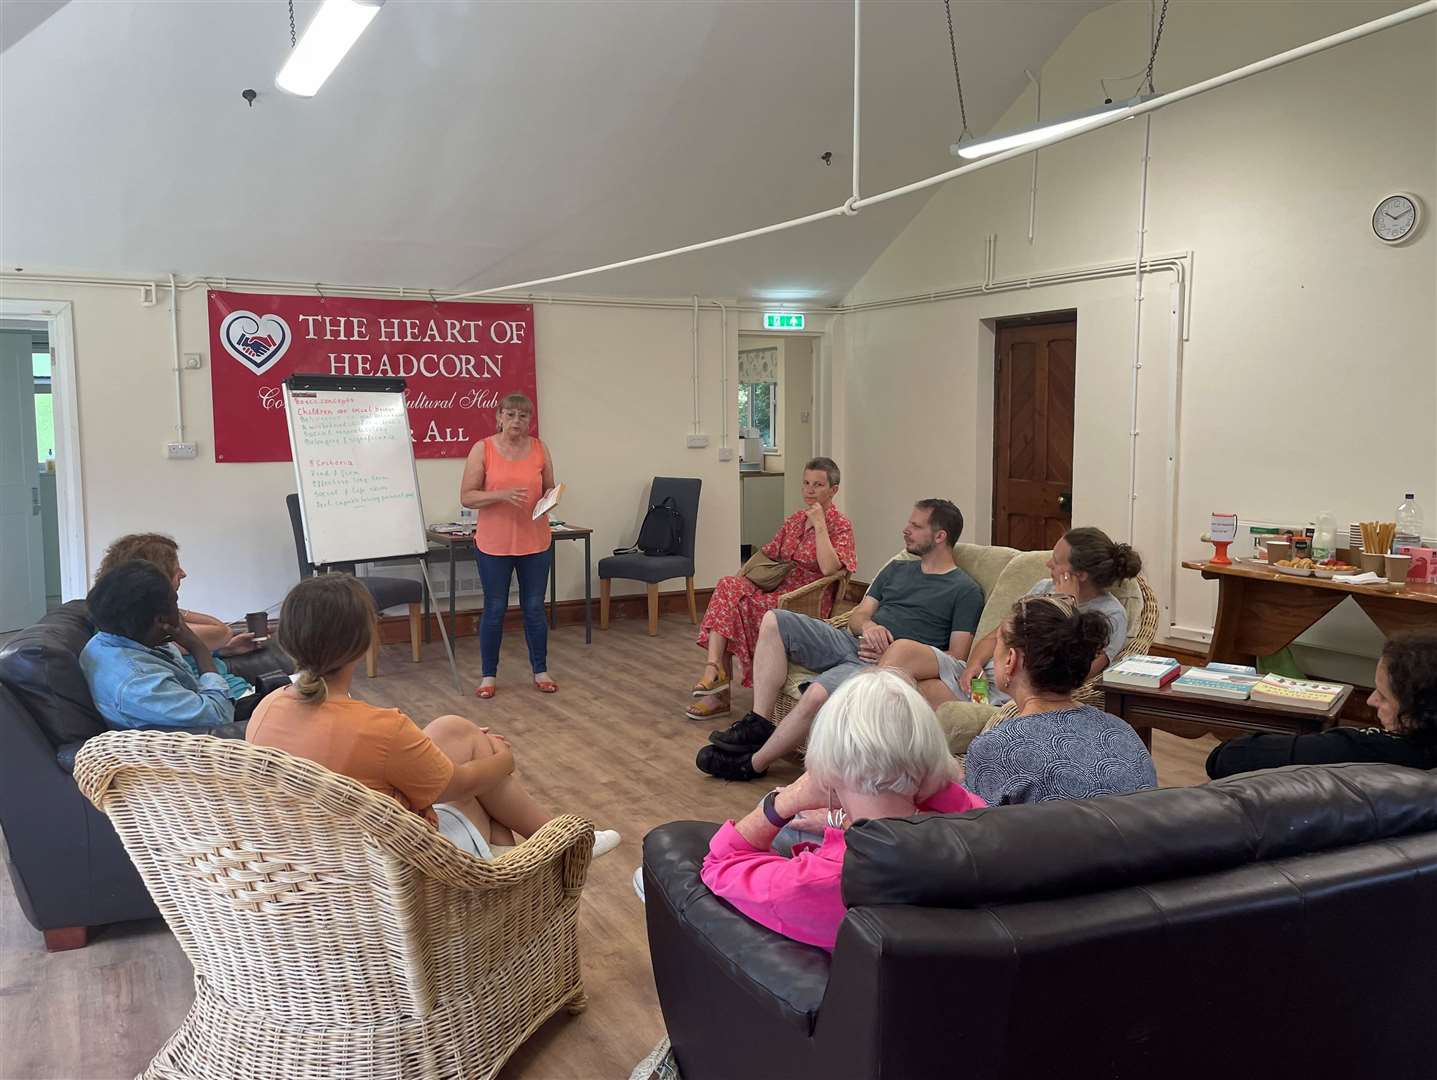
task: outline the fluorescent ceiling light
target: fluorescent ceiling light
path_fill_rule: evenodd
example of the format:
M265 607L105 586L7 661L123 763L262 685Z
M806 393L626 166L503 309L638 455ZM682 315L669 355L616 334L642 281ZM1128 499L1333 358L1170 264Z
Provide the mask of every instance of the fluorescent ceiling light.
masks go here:
M303 97L314 96L377 13L384 0L325 0L306 28L275 80L276 86L289 93Z
M1091 125L1115 112L1128 108L1143 101L1145 97L1136 97L1129 100L1103 105L1083 113L1060 120L1044 123L1004 135L950 146L950 153L954 156L969 159L975 159L1031 144L1055 135L1068 133Z

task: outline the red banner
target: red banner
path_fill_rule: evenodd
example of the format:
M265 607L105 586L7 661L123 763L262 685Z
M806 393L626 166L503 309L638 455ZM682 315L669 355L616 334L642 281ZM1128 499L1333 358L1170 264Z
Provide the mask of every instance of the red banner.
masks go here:
M216 462L287 461L291 457L282 394L283 379L295 373L406 378L406 397L416 458L465 457L473 443L495 431L495 408L506 393L522 392L535 402L534 434L538 426L532 304L476 304L220 292L209 293L210 349Z

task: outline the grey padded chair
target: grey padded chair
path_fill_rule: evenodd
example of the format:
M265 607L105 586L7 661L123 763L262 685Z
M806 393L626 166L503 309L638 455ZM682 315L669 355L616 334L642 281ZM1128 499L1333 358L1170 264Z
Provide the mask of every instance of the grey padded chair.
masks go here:
M697 478L654 477L648 505L658 505L671 496L684 523L682 554L673 556L651 556L640 553L616 555L603 558L598 562L598 575L600 579L600 630L608 629L612 579L643 581L647 587L648 634L656 637L658 628L658 584L680 576L685 579L691 621L697 625L698 620L694 590L694 549L701 480Z
M423 582L407 578L367 576L358 578L370 593L377 613L396 606L407 605L408 609L412 659L416 663L421 660L422 637L421 604L423 600ZM305 543L299 496L291 492L286 499L295 544L301 579L313 576L317 569L308 559ZM377 626L366 659L366 673L371 678L377 674L379 635ZM354 574L355 562L328 564L326 568Z

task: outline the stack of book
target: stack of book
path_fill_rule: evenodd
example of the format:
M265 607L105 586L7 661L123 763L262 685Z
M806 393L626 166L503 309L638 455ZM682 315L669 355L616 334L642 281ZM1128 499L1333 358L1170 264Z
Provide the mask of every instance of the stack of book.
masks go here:
M1176 660L1166 657L1139 655L1130 657L1103 671L1103 684L1116 686L1152 689L1160 688L1177 679L1182 669Z
M1188 668L1172 685L1173 692L1221 700L1248 700L1253 686L1261 679L1255 667L1213 663L1203 667Z

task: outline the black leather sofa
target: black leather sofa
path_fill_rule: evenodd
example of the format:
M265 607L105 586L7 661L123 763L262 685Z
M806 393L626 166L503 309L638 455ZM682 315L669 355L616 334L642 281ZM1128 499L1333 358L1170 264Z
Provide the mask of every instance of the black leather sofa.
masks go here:
M29 923L44 933L47 949L75 948L86 944L89 927L159 915L108 819L81 795L71 776L75 754L86 739L108 729L94 706L77 659L94 630L82 599L67 603L0 646L0 823L9 852L8 866L18 902ZM292 666L278 650L266 649L229 661L232 670L249 679ZM230 735L243 731L232 724Z
M842 888L849 910L832 954L788 940L748 920L709 892L698 876L713 824L675 821L648 834L644 848L646 915L654 975L665 1021L684 1080L961 1077L965 1080L1167 1080L1257 1077L1425 1079L1437 1075L1437 1028L1431 1017L1437 974L1437 775L1394 765L1293 766L1190 788L1162 789L1126 796L859 823L849 833Z

